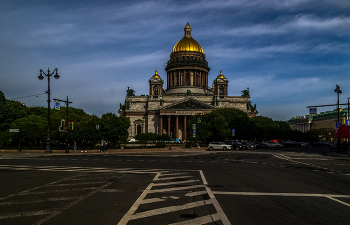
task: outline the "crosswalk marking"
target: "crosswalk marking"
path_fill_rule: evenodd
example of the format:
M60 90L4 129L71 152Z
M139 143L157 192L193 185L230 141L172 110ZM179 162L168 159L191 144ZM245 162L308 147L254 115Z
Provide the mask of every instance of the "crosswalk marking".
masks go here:
M199 201L190 203L182 205L160 208L144 212L134 214L131 218L131 220L133 220L151 216L163 214L182 210L187 209L193 208L210 204L213 204L213 200L209 199L211 200Z
M133 190L133 192L141 192L140 196L127 213L118 224L125 225L131 220L135 221L139 219L169 213L175 213L182 210L210 205L214 206L216 213L174 224L204 224L219 220L225 225L230 225L218 202L207 186L207 182L202 171L194 170L188 170L184 171L176 170L129 168L123 168L119 169L107 168L77 167L51 166L1 165L0 169L20 170L65 171L79 172L79 174L54 182L49 183L35 188L0 198L1 201L0 206L4 206L32 204L44 202L56 202L60 201L66 205L59 209L41 210L0 214L0 221L13 218L40 215L42 216L36 224L40 225L45 223L64 211L79 203L88 197L96 193L113 193L124 192L127 190L108 188L115 178L112 174L126 175L130 173L139 174L155 174L153 181L148 186L145 190ZM173 206L155 208L158 202L164 202L169 201ZM17 199L21 196L26 196L27 201L8 201L9 198ZM64 197L67 192L77 192L80 196L70 197ZM140 205L147 206L147 211L135 213ZM53 193L58 196L55 198L39 198ZM147 199L146 195L158 193L155 197ZM210 199L203 199L205 194L209 195ZM101 173L101 176L92 175L95 173ZM197 201L193 202L195 197ZM174 193L166 194L173 191ZM6 202L2 201L6 199Z

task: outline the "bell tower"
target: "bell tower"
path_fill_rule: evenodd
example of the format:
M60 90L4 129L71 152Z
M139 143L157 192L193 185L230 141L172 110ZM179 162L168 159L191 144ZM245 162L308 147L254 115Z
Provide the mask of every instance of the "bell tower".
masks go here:
M220 97L223 97L228 95L228 82L229 82L226 77L222 74L222 70L220 70L220 73L214 81L214 95L216 95Z
M164 83L160 76L158 75L157 70L156 70L154 75L153 75L149 81L149 95L154 97L156 98L161 95L163 95L164 90L163 89L163 83Z

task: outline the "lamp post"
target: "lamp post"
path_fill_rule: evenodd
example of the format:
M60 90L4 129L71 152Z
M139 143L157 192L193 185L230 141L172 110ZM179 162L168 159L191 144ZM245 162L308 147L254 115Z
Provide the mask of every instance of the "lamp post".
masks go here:
M48 101L47 99L48 105L48 124L47 137L46 148L45 153L52 153L51 142L51 130L50 113L50 92L50 77L55 73L54 77L55 79L59 79L60 76L57 73L58 69L56 67L51 74L49 68L45 74L44 70L40 69L40 75L38 76L39 80L43 80L44 78L43 73L48 79L48 89L46 93L48 94Z
M339 107L339 94L343 93L342 92L340 89L340 86L338 85L336 85L336 90L335 88L334 92L337 93L337 122L338 124L340 120L339 115L340 117L339 113L340 114L339 110L340 112ZM338 138L337 143L337 149L339 153L341 148L340 138Z

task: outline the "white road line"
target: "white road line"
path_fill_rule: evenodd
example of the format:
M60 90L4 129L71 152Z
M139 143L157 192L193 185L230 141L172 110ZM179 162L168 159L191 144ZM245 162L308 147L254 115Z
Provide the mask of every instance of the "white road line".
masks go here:
M206 179L202 170L199 170L202 180L204 185L208 185L208 183Z
M169 176L178 175L189 174L187 173L175 173L163 174L162 172L161 176L163 177L164 176Z
M198 188L205 187L205 185L193 185L191 186L182 187L170 188L162 189L150 190L149 193L156 193L163 192L178 191L189 189Z
M211 200L213 200L213 204L215 208L219 215L220 220L221 220L224 225L231 225L231 224L226 215L222 209L220 205L216 199L213 193L209 187L205 186L205 190L206 189Z
M74 183L58 184L49 185L46 187L51 187L66 186L71 186L80 185L84 185L95 184L106 183L106 181L97 181L95 182L88 182L78 183Z
M100 190L99 191L99 192L110 193L124 192L124 190L118 189L102 189Z
M165 201L168 199L158 198L153 198L149 199L144 199L141 204L145 204L157 202Z
M12 205L25 204L29 204L45 202L46 202L63 201L76 199L82 197L80 196L77 196L73 197L68 197L52 198L44 199L40 199L29 201L21 201L5 202L0 202L0 206L3 205Z
M87 188L81 188L73 189L53 190L43 191L31 192L21 193L17 194L20 196L29 195L36 195L52 193L70 192L75 191L80 191L91 190L95 190L99 188L95 187L89 187Z
M159 180L159 175L160 177L161 173L157 173L157 174L153 180Z
M185 194L185 196L190 197L196 196L200 195L207 194L207 191L199 191L197 192L190 192Z
M188 177L195 178L192 176L176 176L174 177L160 178L156 180L170 180L177 179L190 178Z
M69 180L69 179L78 177L82 175L85 175L83 174L80 174L76 175L62 179L62 180L57 181L44 185L39 186L28 190L17 193L0 198L0 201L11 197L23 195L30 192L47 186L47 185L54 184L67 180Z
M48 210L40 210L38 211L32 211L24 212L12 213L4 214L0 214L0 219L19 218L17 217L20 217L35 216L49 214L56 212L58 211Z
M200 181L201 180L187 180L183 181L177 181L173 182L161 183L157 183L153 185L155 186L163 186L172 185L181 184L188 183L192 183Z
M326 196L327 198L342 204L347 206L350 207L350 204L344 202L329 196Z
M61 208L57 211L52 212L45 218L41 220L36 224L39 225L40 225L48 221L62 212L75 205L92 195L108 186L114 182L108 182L108 183L95 190L80 198L66 206L62 208Z
M129 221L141 203L144 199L147 194L148 194L150 189L152 188L153 184L154 183L150 183L148 186L140 196L130 209L124 216L117 225L126 225Z
M272 196L291 197L325 197L344 198L350 198L350 195L343 195L325 194L318 194L300 193L274 193L256 192L229 192L217 191L213 191L213 194L235 195L257 196Z
M161 208L156 209L143 212L134 214L131 218L131 220L133 220L148 217L162 214L179 211L182 210L189 209L206 205L211 204L213 204L213 200L211 199L209 200L199 201L186 204L183 205L173 206Z

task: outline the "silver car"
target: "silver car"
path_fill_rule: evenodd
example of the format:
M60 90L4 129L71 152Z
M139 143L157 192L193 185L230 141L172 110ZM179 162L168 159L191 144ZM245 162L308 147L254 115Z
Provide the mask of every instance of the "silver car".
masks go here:
M266 142L265 145L266 143L267 147L271 147L278 148L283 147L283 145L277 142Z
M232 149L232 145L226 144L223 142L212 142L208 145L208 149L209 151L218 150L222 150L227 151L225 150L230 150Z

